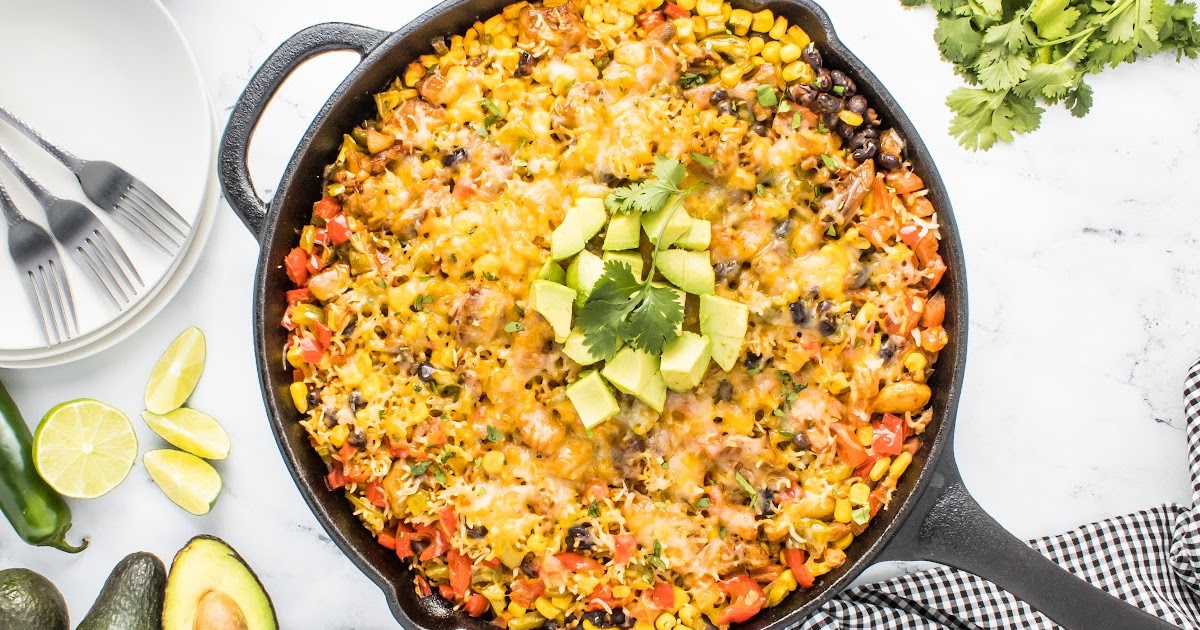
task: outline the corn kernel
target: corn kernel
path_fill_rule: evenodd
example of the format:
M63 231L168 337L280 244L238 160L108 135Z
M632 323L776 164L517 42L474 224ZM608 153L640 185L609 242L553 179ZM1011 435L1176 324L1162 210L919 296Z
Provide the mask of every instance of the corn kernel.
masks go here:
M547 539L542 535L538 533L534 533L527 538L525 544L528 550L536 554L540 554L544 552L547 546Z
M853 509L849 500L847 499L838 499L835 504L834 518L841 523L850 523L852 519L852 511Z
M722 23L727 24L730 20L733 11L733 7L726 2L722 3L720 16L722 19Z
M646 11L652 11L657 9L664 4L665 0L646 0L643 6Z
M337 448L341 448L349 436L349 426L342 424L340 424L329 431L328 436L330 443Z
M842 121L851 126L860 126L863 122L863 116L857 113L849 110L841 110L838 116Z
M432 68L439 65L440 59L435 55L421 55L418 59L423 66L427 68Z
M705 37L709 32L705 18L700 16L695 16L690 19L693 23L693 29L694 37L699 40Z
M889 471L889 477L895 479L902 475L912 461L912 455L906 451L904 451L897 456L890 466Z
M697 4L697 0L675 0L675 4L681 8L690 12L695 9Z
M872 445L874 437L873 428L869 425L858 428L856 431L856 437L858 441L862 446L867 447Z
M696 41L695 30L695 23L690 19L682 18L674 21L677 37L681 43L691 43Z
M697 0L695 4L695 11L697 15L704 16L721 15L722 7L723 2L720 0Z
M588 619L584 619L581 626L584 630L600 630L597 626Z
M751 25L751 30L762 33L768 32L774 24L775 18L771 10L767 9L753 14L753 19Z
M801 61L795 61L784 67L782 74L783 79L789 83L797 82L808 83L802 79L807 75L811 77L812 73L811 67L807 64Z
M766 590L766 606L773 607L780 604L790 591L785 587L787 586L777 581L771 583Z
M870 487L862 483L855 483L850 487L849 499L851 503L861 506L868 505L869 503Z
M780 50L780 60L785 63L790 63L797 60L801 57L803 49L795 44L784 44Z
M888 472L891 462L891 457L884 457L876 461L869 474L869 479L872 481L878 481Z
M782 16L778 16L768 32L771 38L777 40L781 40L786 33L788 26L788 21L786 17Z
M528 4L528 2L522 1L505 7L502 13L507 20L513 20L517 19L520 13Z
M651 623L639 620L635 624L633 630L654 630L654 627Z
M749 39L749 55L759 55L765 46L765 41L760 37L756 36Z
M613 586L613 597L617 600L623 600L627 598L632 594L631 590L628 586L624 585Z
M673 586L674 596L674 603L673 612L677 611L682 607L690 602L690 598L687 591L677 586Z
M854 539L854 533L849 533L835 541L834 540L833 546L838 549L845 549L851 544Z
M511 602L508 607L508 612L515 617L519 617L524 615L527 611L525 608L514 602Z
M543 596L536 599L534 605L538 612L548 619L552 619L558 616L561 611L556 608L546 597Z
M503 454L498 451L490 451L482 457L482 466L487 473L494 475L498 474L503 468L505 461Z
M808 46L812 41L808 34L799 26L794 25L787 28L786 38L791 40L790 42L802 48Z
M404 77L404 82L407 87L413 87L419 80L425 76L426 72L426 67L420 63L414 62L407 67Z
M781 44L776 41L765 42L762 50L760 52L761 56L769 63L777 64L781 61L780 56Z
M289 385L289 390L293 402L297 410L301 413L306 413L308 410L308 404L307 400L308 392L308 388L306 384L302 382L296 382Z
M737 86L743 78L744 72L739 64L731 64L720 71L720 81L726 86L731 88Z
M728 21L728 24L736 35L741 36L745 36L749 31L753 18L753 14L746 10L742 9L735 9L731 11Z
M722 15L715 15L711 16L704 16L705 23L709 34L721 33L725 30L726 20Z
M906 357L904 361L904 367L909 371L915 373L919 373L924 371L927 362L925 356L919 352L913 352Z
M654 623L655 630L670 630L675 627L677 620L675 616L669 613L661 613L656 619Z

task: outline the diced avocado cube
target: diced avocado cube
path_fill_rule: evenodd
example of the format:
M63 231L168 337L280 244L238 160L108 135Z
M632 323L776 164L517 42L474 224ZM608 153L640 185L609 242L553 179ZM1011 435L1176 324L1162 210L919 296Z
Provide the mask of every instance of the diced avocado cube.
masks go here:
M664 410L667 389L663 376L660 372L656 372L647 383L645 387L638 393L634 394L636 398L659 413Z
M660 359L660 371L667 387L676 392L690 391L699 385L706 372L710 357L710 339L691 332L683 332L677 339L666 346Z
M623 252L606 252L603 256L603 261L607 263L608 261L613 260L629 265L634 276L641 280L644 267L644 262L640 253L635 251Z
M711 224L709 221L700 219L693 219L689 230L674 243L674 246L684 249L696 251L705 250L709 248L711 240Z
M676 300L680 305L680 307L686 310L686 292L678 288L665 283L656 282L652 282L651 285L657 288L667 288L674 292L676 296ZM682 333L683 329L683 322L681 319L677 324L676 329L678 333Z
M644 213L641 217L641 223L651 243L661 248L668 247L690 230L692 219L682 207L672 211L676 200L673 198L666 203L663 209L656 212ZM662 235L662 244L658 243L660 231Z
M584 426L589 429L615 416L620 410L619 404L600 374L593 370L580 375L579 379L567 386L566 393L579 415Z
M707 251L696 252L674 249L657 252L657 269L666 279L687 292L700 295L711 294L715 293L715 274Z
M565 277L565 273L561 266L554 260L548 259L539 271L536 279L542 280L546 280L560 284L564 283Z
M633 212L613 215L608 224L602 248L607 251L616 251L637 249L640 243L641 229L641 212Z
M602 369L601 374L620 391L632 395L639 395L659 370L659 358L644 351L627 346L619 351Z
M741 303L714 295L701 295L699 307L699 320L701 333L711 340L711 358L727 373L736 363L741 352L748 326L748 307Z
M577 291L576 300L577 305L583 305L595 284L604 273L604 263L601 258L586 250L582 250L569 266L566 272L565 285Z
M608 218L601 199L593 198L579 198L567 212L562 222L554 231L551 238L551 258L556 261L565 259L583 250L588 241L598 233Z
M549 322L555 333L555 341L561 343L565 341L570 334L573 305L576 295L576 291L563 285L546 280L536 280L531 284L530 295L530 306L544 317Z
M582 366L590 365L600 361L600 357L594 356L588 348L585 342L585 337L583 331L578 328L574 328L564 343L563 352L566 356Z

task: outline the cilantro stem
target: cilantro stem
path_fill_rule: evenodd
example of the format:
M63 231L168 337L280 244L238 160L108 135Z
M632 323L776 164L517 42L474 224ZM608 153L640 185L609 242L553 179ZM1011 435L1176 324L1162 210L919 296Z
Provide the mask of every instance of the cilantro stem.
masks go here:
M675 213L682 205L683 199L688 195L703 186L706 182L700 182L684 190L677 189L674 201L670 207L654 239L655 244L651 256L651 263L635 299L631 301L622 314L623 317L644 305L652 281L656 270L657 262L657 253L663 250L663 237Z

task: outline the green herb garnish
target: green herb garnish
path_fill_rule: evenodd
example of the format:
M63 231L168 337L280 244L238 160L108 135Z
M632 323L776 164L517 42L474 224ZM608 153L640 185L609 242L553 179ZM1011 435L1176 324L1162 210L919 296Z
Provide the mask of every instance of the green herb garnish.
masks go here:
M660 542L655 538L653 545L653 551L647 558L648 562L652 565L660 569L667 570L667 565L661 556L662 552L662 547Z
M431 465L431 462L427 461L423 461L416 464L410 470L410 475L414 477L420 476L425 474L425 473Z
M681 75L678 84L680 88L685 90L697 87L705 83L707 79L706 75L690 72L686 72Z
M711 505L711 500L706 496L702 497L696 501L696 507L699 509L708 509Z
M752 508L756 506L758 498L758 493L748 481L742 476L740 472L735 472L735 478L742 489L750 498L750 505Z
M497 428L489 425L487 428L487 441L494 443L502 441L505 437L505 434Z
M507 333L513 333L523 331L524 327L523 323L513 321L515 322L510 322L505 325L504 330Z
M692 152L690 156L692 160L706 167L710 167L716 164L718 160L703 154Z
M767 108L773 108L777 106L779 102L778 97L773 87L766 85L761 85L756 88L756 96L760 105Z
M589 517L596 518L600 516L600 508L598 502L592 501L589 505L588 509L588 513Z
M852 513L852 519L856 524L865 525L870 519L870 507L861 507L853 510Z
M841 165L835 158L826 154L821 154L820 158L825 167L835 173L841 170Z

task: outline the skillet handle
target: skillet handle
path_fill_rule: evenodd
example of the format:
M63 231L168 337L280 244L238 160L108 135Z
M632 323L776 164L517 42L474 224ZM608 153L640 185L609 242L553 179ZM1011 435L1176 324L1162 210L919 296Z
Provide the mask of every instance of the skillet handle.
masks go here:
M928 488L918 501L913 512L877 560L925 560L945 564L974 574L997 584L1068 630L1092 630L1098 628L1126 628L1143 630L1178 630L1175 626L1084 581L1011 534L981 508L965 487L950 450L941 459L934 471Z
M304 62L322 53L337 50L353 50L363 57L388 34L384 31L346 23L323 23L306 28L291 36L270 55L254 75L234 106L222 138L218 156L218 172L224 195L241 220L256 239L260 238L268 204L257 195L248 171L247 158L251 138L265 108L285 79Z

